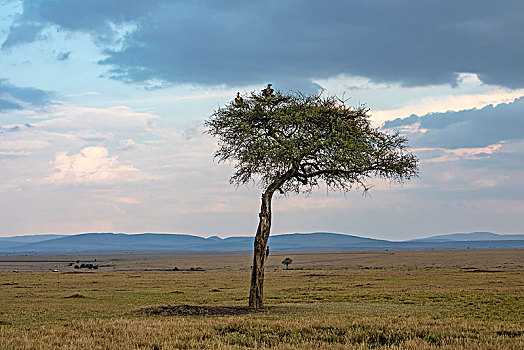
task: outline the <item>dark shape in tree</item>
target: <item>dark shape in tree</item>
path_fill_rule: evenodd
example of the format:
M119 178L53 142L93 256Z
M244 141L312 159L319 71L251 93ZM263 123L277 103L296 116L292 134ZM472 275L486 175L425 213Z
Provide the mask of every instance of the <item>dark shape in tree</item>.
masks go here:
M294 261L288 257L286 258L282 261L282 265L283 263L286 267L286 269L289 269L289 265Z
M218 138L219 147L214 156L220 161L235 161L235 171L230 180L232 184L240 185L255 181L263 188L258 228L255 238L249 302L249 306L255 309L263 307L264 264L267 258L266 248L270 232L271 220L271 204L274 193L278 191L282 194L309 192L323 182L331 190L348 191L355 188L362 188L365 193L370 187L366 180L373 177L390 179L401 183L418 175L417 157L409 151L406 138L397 133L391 134L382 132L372 126L365 106L350 108L341 100L335 97L316 95L267 93L268 89L272 91L270 83L262 94L252 93L243 99L243 105L231 103L219 109L206 121L207 133Z
M240 96L240 92L237 92L237 95L235 99L235 103L238 105L242 105L243 101L242 97Z
M274 96L274 90L271 88L272 84L268 84L266 88L262 90L262 93L263 97L267 99Z

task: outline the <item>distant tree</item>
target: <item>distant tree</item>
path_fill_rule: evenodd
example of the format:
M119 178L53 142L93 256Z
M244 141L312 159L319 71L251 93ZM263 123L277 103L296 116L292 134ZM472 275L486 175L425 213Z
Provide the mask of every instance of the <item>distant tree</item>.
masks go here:
M308 96L301 93L288 94L276 93L269 86L260 93L253 92L218 109L206 122L207 132L218 139L219 147L214 156L220 161L232 161L235 165L235 171L230 180L232 184L240 185L255 181L263 188L258 228L255 238L249 301L250 308L256 309L263 306L264 265L267 257L266 247L270 233L272 199L275 192L282 194L309 192L324 182L329 189L345 191L355 188L362 188L365 193L371 187L366 180L373 177L385 178L402 182L418 175L417 158L408 150L407 139L397 133L391 134L383 132L371 125L366 106L351 108L336 97L313 95Z
M286 267L286 269L288 269L290 264L294 261L288 257L286 258L282 261L282 265L283 263Z

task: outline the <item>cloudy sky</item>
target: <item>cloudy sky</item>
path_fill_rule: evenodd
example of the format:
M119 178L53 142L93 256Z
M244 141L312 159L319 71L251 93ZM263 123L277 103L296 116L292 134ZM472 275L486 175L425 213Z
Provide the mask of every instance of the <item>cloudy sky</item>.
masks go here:
M214 140L203 134L202 121L240 92L259 90L269 82L282 91L333 94L350 98L349 104L367 103L376 126L388 131L401 130L420 159L420 178L402 185L375 180L370 194L326 192L324 187L310 195L275 199L273 233L327 231L398 240L452 232L490 231L500 233L524 233L524 1L389 1L223 0L146 0L0 0L0 236L46 233L119 232L172 232L212 236L252 235L256 229L260 190L255 186L235 188L227 183L233 167L213 162Z

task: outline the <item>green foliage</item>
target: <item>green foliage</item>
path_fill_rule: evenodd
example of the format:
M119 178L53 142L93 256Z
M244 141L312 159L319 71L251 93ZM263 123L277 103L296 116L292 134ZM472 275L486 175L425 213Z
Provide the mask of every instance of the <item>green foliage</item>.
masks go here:
M346 106L342 100L330 96L276 93L268 97L254 92L219 109L206 122L207 132L218 139L219 148L214 156L220 161L231 161L235 163L235 170L230 183L241 185L257 179L265 189L272 184L280 193L309 191L323 181L330 189L349 191L353 186L362 187L365 191L369 188L365 180L370 177L379 177L392 179L400 182L418 175L417 158L408 150L407 139L397 133L393 134L384 133L371 125L367 108L363 106L352 108Z

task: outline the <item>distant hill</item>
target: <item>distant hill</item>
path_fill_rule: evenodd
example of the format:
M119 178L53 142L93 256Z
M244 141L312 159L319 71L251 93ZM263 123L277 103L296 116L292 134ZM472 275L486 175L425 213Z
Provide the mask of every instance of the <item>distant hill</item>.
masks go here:
M317 232L315 233L302 233L286 234L270 236L269 243L271 249L276 250L328 250L339 249L344 250L356 247L372 247L390 243L389 241L366 238L344 234L323 232Z
M45 241L57 238L66 237L66 235L43 234L41 235L14 236L10 237L0 237L0 252L10 251L15 250L24 246L30 243Z
M105 233L86 233L21 244L19 243L3 245L0 241L0 252L18 252L22 251L31 252L68 251L205 251L248 251L252 249L254 237L236 237L222 238L215 236L207 238L192 235L174 234L155 234L151 233L137 234ZM272 250L301 250L345 248L349 249L361 245L373 245L384 241L341 234L318 232L320 233L275 235L270 237L269 244Z
M524 240L524 234L511 234L505 235L497 234L489 232L473 232L471 233L460 233L440 235L419 239L411 240L411 242L438 242L461 241L487 241L510 240Z
M197 236L180 234L157 234L153 233L133 234L111 233L86 233L82 234L64 236L56 235L40 235L41 240L35 236L20 236L0 239L0 253L7 254L27 253L80 252L106 251L123 252L218 252L252 251L254 237L235 237L221 238L216 236L205 238ZM338 233L320 232L273 235L269 238L270 251L369 251L392 250L438 250L461 249L524 249L524 235L498 235L493 233L481 232L462 234L443 235L408 241L396 242L361 237Z
M18 236L4 237L0 237L0 244L3 242L10 242L23 243L36 242L43 241L56 238L67 237L67 235L46 234L42 234L40 235L34 235Z
M196 236L177 234L155 234L147 233L143 234L99 233L87 233L57 238L44 241L27 244L24 248L37 251L47 251L51 250L62 251L84 251L107 250L158 250L181 247L185 250L195 246L200 246L206 239Z

